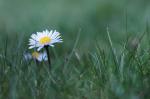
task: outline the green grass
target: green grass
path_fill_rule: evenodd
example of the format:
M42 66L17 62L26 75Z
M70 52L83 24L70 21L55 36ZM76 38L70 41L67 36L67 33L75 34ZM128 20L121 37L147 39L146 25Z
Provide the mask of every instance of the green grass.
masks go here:
M12 0L0 0L0 74L0 99L149 99L150 85L150 37L149 22L150 4L149 0L75 0L60 0L62 1L54 0ZM29 50L28 41L32 33L39 31L43 31L45 29L55 29L61 33L64 42L60 44L56 44L54 48L49 47L52 59L52 68L50 72L46 61L38 64L34 61L25 61L23 56L25 52L31 52L34 50Z
M150 80L150 60L149 62L150 57L149 48L142 48L141 46L135 47L132 42L132 40L128 42L122 42L126 44L119 49L117 49L113 46L113 42L110 35L109 30L106 31L108 35L106 41L108 44L107 50L101 48L101 44L96 44L94 50L85 54L82 50L82 55L78 49L78 45L81 38L80 34L83 30L79 31L79 32L75 42L72 46L70 50L66 50L64 47L65 42L60 45L50 49L52 56L52 69L53 70L49 71L48 64L44 62L37 64L33 61L29 62L23 59L23 53L27 50L27 46L23 43L29 39L27 38L22 38L20 35L16 36L16 41L13 42L11 46L10 46L8 37L4 38L3 46L1 46L0 65L1 63L0 70L1 75L0 84L0 98L3 99L9 98L12 99L36 99L37 97L40 99L100 99L98 98L105 99L149 99L150 84L149 86ZM136 44L142 45L142 41ZM144 35L143 39L146 37Z

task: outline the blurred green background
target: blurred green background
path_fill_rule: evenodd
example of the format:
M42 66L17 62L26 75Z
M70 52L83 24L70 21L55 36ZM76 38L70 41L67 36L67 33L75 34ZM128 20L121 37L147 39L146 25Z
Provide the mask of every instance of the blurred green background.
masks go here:
M114 42L120 42L126 38L127 34L136 34L134 35L145 32L146 24L149 20L150 10L150 0L0 0L0 35L8 33L10 37L16 33L21 34L27 34L29 37L29 34L46 29L55 29L62 33L64 39L66 45L71 46L79 30L81 29L81 34L80 45L82 45L82 48L92 48L93 43L97 40L104 44L106 44L104 40L106 36L106 27L108 26L110 28L112 39L113 37Z
M150 18L150 0L0 0L0 78L0 99L8 98L13 99L35 99L36 95L38 95L38 91L47 98L39 98L48 99L52 97L51 99L99 99L100 96L103 99L148 99L149 97L150 88L149 84L150 80L149 73L150 75L150 56L150 47L148 44L150 40L148 33ZM50 75L44 62L38 67L35 61L27 62L23 60L23 54L27 51L28 53L28 41L31 34L39 31L43 31L44 29L55 30L55 29L60 32L64 41L63 44L59 44L54 48L50 48L52 59L52 70ZM111 36L113 44L113 48L109 45L106 28L109 27L110 36ZM133 50L140 44L140 40L138 38L146 31L147 35L142 39L142 43L139 50ZM127 41L128 37L131 42L129 42L129 49L124 49L124 43L128 43ZM115 59L119 61L119 65L114 63ZM117 50L116 56L114 55L115 51L113 49ZM37 84L38 80L41 86ZM74 44L77 39L78 43ZM77 38L79 33L81 35ZM36 69L40 67L40 70Z

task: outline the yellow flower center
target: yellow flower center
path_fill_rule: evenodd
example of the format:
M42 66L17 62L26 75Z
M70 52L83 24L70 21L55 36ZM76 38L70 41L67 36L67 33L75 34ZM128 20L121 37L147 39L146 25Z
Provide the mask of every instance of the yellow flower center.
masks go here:
M47 44L51 42L51 38L47 36L43 37L42 37L39 42L41 43L39 44Z
M32 53L32 57L34 58L38 58L39 57L39 53L35 51L35 52Z

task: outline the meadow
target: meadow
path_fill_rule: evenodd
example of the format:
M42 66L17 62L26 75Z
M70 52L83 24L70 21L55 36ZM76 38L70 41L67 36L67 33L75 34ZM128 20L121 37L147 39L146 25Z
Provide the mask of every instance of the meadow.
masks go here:
M150 86L150 0L74 0L4 0L0 0L0 74L0 99L150 99ZM55 44L55 47L49 47L52 65L50 70L47 62L42 61L37 63L35 60L25 60L24 55L27 53L31 53L35 50L29 48L29 38L34 33L45 30L45 29L52 30L57 30L61 35L64 43ZM40 50L44 52L44 49Z

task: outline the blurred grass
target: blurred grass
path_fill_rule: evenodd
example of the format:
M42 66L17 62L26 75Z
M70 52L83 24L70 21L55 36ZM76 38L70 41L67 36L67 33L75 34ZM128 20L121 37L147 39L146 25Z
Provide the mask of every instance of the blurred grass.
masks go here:
M150 66L149 40L150 0L75 0L0 0L0 65L0 99L38 99L62 99L148 99L150 90ZM42 31L44 29L55 29L62 33L64 43L58 45L54 48L50 48L52 56L52 60L53 68L51 72L48 71L46 63L42 63L37 66L33 60L30 64L23 60L23 53L28 50L28 40L30 35L38 31ZM139 43L139 39L145 31L145 35ZM109 41L107 34L107 27L109 27ZM80 30L80 36L77 35ZM117 64L114 63L117 59ZM110 46L111 42L113 46Z

